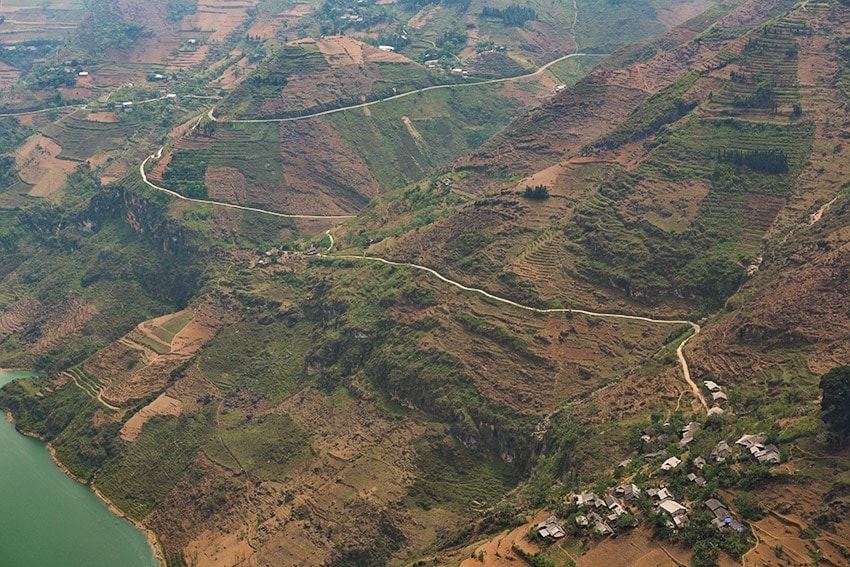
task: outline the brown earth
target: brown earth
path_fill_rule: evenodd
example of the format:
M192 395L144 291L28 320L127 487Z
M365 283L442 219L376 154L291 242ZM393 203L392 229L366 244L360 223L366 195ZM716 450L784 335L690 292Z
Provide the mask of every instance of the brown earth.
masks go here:
M545 520L552 513L545 511L541 511L530 521L509 532L501 534L478 546L471 553L472 557L461 561L459 567L513 567L518 563L522 564L523 559L515 553L514 546L529 554L533 554L538 552L540 548L537 544L529 541L528 536L529 532L535 530L538 523Z
M204 182L208 188L209 198L215 200L237 204L241 204L245 203L248 197L249 185L247 180L241 172L235 168L223 166L208 166L204 178Z
M257 5L258 0L199 0L196 14L185 16L184 23L185 29L198 28L204 32L210 33L207 41L214 42L223 42L228 35L241 25L246 16L247 10Z
M97 306L87 302L81 297L70 294L62 304L53 306L39 325L39 337L31 346L31 353L43 353L51 351L60 345L67 338L80 332L85 324L93 318L98 312Z
M218 295L207 299L195 309L192 319L176 333L169 344L157 335L153 330L182 315L184 311L167 315L154 320L144 322L124 337L85 362L83 368L103 386L103 398L120 406L132 400L141 399L164 388L170 377L171 372L191 359L206 342L213 337L219 328L231 320L233 315L228 308L229 298L225 295ZM151 416L142 417L142 423Z
M5 90L17 83L20 76L20 71L13 67L5 63L0 62L0 90Z
M20 176L23 181L33 186L29 193L31 195L41 197L52 195L64 186L66 175L75 169L79 163L57 158L62 149L55 141L40 134L33 134L16 152L16 165Z
M106 112L96 112L88 114L86 120L94 122L109 123L118 123L118 118L114 112L104 111Z
M161 394L152 402L143 408L124 423L120 431L120 437L124 440L130 442L135 441L141 433L143 425L152 417L158 415L179 415L182 410L182 403L178 400L164 394Z
M26 296L15 302L0 315L0 339L4 339L9 336L15 333L20 332L26 328L27 324L34 320L43 307L34 297Z
M576 563L577 567L603 567L611 565L612 558L616 558L617 564L638 567L653 567L657 566L672 567L678 567L688 564L692 555L689 549L671 545L664 545L654 540L653 531L645 526L641 526L615 538L607 538L598 542L588 551L580 557ZM737 564L734 562L721 562L722 567Z
M346 214L361 208L379 193L379 186L363 161L335 130L330 127L325 119L321 118L281 123L279 130L285 179L292 192L279 196L287 201L287 211L305 214Z

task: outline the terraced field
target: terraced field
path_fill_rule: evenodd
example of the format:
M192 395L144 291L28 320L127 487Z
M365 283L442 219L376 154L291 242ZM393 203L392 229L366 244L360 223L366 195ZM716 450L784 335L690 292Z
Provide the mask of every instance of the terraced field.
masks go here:
M44 131L45 135L53 139L62 147L62 151L59 155L60 158L76 161L84 161L99 153L106 152L117 152L131 140L135 132L134 125L120 122L107 123L87 120L82 114L75 113L56 123L49 125Z
M513 262L511 269L536 284L555 288L559 287L558 276L563 269L566 256L565 249L566 243L561 230L555 229L545 232L526 246Z
M770 115L778 111L790 114L793 105L799 101L799 82L797 77L798 53L798 37L806 35L810 30L801 19L786 17L762 28L762 32L745 41L736 42L727 62L735 62L729 67L731 80L725 82L723 88L714 95L712 102L722 108L721 113L741 113Z
M217 124L214 137L189 136L177 144L165 169L161 174L162 180L169 188L191 197L209 197L223 199L242 205L253 205L268 202L263 197L286 185L276 124ZM210 167L229 168L239 173L243 179L241 186L231 187L229 191L219 186L208 187L208 172Z
M4 339L9 336L22 331L27 323L37 314L41 307L35 299L31 298L25 298L13 303L0 317L0 339Z

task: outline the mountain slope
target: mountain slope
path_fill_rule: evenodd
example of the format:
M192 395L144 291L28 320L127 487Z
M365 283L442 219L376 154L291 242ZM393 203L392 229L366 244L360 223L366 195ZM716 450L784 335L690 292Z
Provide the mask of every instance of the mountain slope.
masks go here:
M467 129L410 97L395 115L381 105L299 122L257 123L185 121L147 176L188 193L204 185L215 200L310 212L363 212L337 229L298 239L311 225L213 205L172 200L129 175L120 186L93 188L71 214L45 207L23 211L23 228L6 215L1 245L13 261L0 267L2 362L35 365L55 372L3 389L0 403L14 413L19 427L47 437L64 463L132 517L155 529L171 563L289 565L457 564L477 551L474 542L544 508L570 518L579 512L566 504L572 490L607 490L619 474L645 485L670 484L695 511L710 494L727 499L737 515L762 505L806 532L806 518L816 518L824 554L839 564L841 549L826 542L845 539L846 452L826 445L818 410L817 375L847 361L847 196L841 109L846 104L844 30L850 9L838 2L800 5L752 1L719 6L654 41L617 52L590 75L517 121L472 153L436 173L432 171L474 145L470 139L442 149L437 144ZM745 535L722 539L696 511L693 529L671 534L652 512L611 544L579 533L569 553L624 547L657 533L682 545L682 558L709 556L701 537L737 559L753 545L760 556L775 552ZM705 491L685 479L696 455L707 457L717 442L760 430L782 446L784 463L770 470L741 461L729 470L709 466ZM725 415L710 418L682 374L689 367L694 380L718 380L730 393ZM499 121L480 100L445 97L442 108L479 108L483 139ZM527 541L540 560L566 561L559 546ZM691 421L701 424L694 445L675 443L676 430ZM659 473L661 450L688 462L669 474ZM381 132L390 140L365 149L362 140ZM789 553L805 550L806 541L788 535ZM338 160L330 165L311 163L316 154ZM237 86L231 110L246 101Z

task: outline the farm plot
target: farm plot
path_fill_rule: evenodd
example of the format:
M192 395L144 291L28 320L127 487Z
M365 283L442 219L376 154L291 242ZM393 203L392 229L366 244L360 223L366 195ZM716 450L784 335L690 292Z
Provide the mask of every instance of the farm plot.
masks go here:
M162 175L163 182L171 189L192 197L208 197L224 199L240 204L260 204L268 202L268 194L285 185L283 166L277 132L277 125L237 124L217 124L214 137L206 138L206 142L196 149L175 149ZM222 168L235 173L231 177L237 181L231 183L214 183L221 180ZM193 139L186 139L191 148Z
M63 148L58 158L76 161L84 161L99 153L108 153L118 151L123 148L134 135L136 129L134 125L120 122L109 122L93 121L75 114L69 116L60 122L52 124L44 129L45 135L55 140Z

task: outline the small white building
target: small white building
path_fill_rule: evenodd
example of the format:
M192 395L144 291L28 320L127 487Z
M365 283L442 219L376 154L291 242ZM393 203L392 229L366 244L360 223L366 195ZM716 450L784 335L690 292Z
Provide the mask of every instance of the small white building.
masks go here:
M78 74L78 76L82 77L86 77L89 76L89 72L85 71L80 71Z
M387 52L393 52L395 51L395 47L387 45L380 45L379 44L378 49Z
M668 471L673 469L679 466L682 462L678 457L673 456L663 462L660 468L664 471Z

